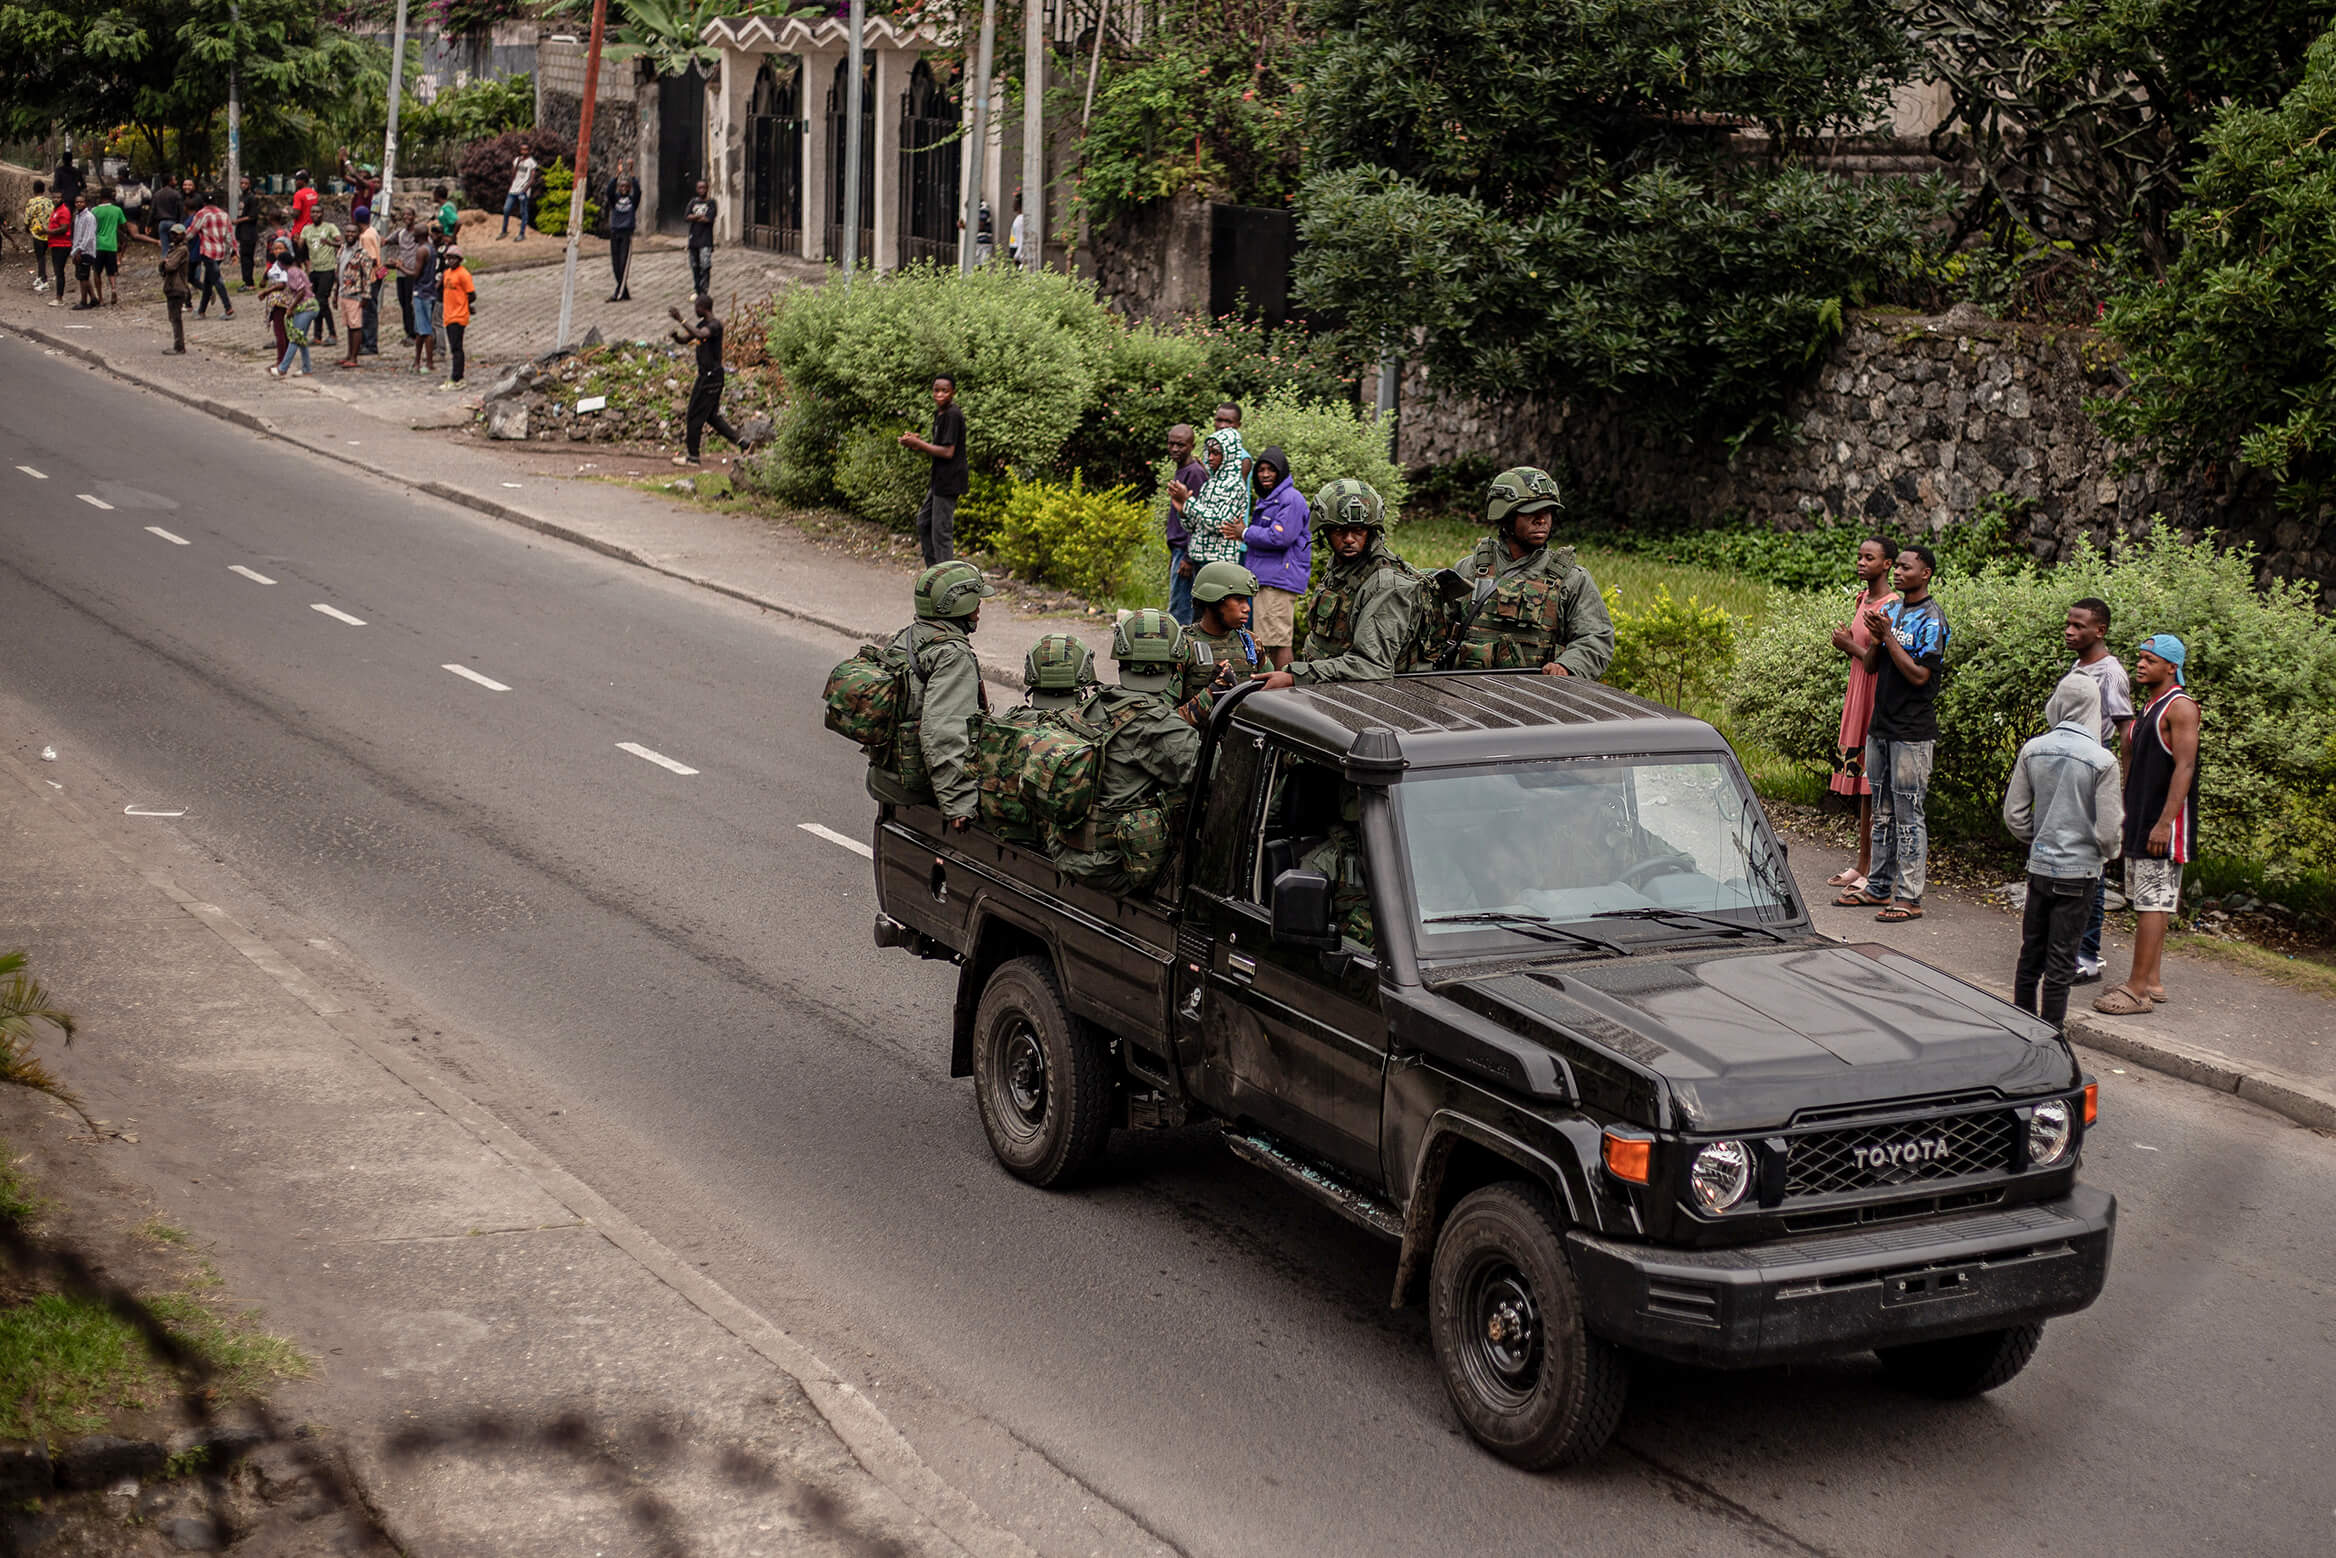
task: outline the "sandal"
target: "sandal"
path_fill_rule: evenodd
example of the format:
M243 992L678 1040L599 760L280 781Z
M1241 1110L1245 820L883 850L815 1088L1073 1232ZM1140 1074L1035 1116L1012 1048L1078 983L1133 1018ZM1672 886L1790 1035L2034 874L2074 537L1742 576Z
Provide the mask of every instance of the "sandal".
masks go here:
M1867 893L1862 883L1859 887L1843 893L1832 901L1835 907L1878 907L1886 904L1889 900L1872 896Z
M2167 1003L2168 997L2161 988L2155 991L2143 992L2154 1005L2162 1005Z
M1924 912L1918 904L1892 902L1873 917L1879 922L1889 924L1902 923L1922 918Z
M1828 879L1827 885L1842 889L1860 890L1866 886L1868 878L1852 867L1847 868Z
M2120 984L2092 1002L2093 1009L2101 1014L2123 1016L2145 1014L2154 1010L2154 1005L2147 997L2136 993L2127 986Z

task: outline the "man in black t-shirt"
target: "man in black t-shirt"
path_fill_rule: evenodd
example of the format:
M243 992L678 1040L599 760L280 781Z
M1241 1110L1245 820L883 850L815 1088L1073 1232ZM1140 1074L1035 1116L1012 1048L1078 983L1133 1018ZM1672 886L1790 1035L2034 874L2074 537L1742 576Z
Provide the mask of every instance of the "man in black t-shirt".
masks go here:
M1834 901L1839 906L1877 906L1877 921L1897 924L1921 917L1927 865L1927 827L1924 811L1938 734L1935 707L1949 635L1945 616L1929 590L1936 562L1930 549L1916 544L1900 551L1893 572L1899 600L1865 610L1865 625L1873 640L1865 659L1876 674L1875 699L1865 754L1865 767L1873 792L1871 851L1873 866L1864 888L1849 890Z
M911 431L900 434L900 444L932 458L933 465L927 495L917 514L916 525L926 566L953 559L954 511L958 500L968 489L965 418L955 403L956 385L951 374L934 378L931 390L935 411L930 438L920 438Z
M687 252L693 279L693 289L697 294L711 296L711 257L714 239L713 229L718 207L710 196L707 180L701 179L696 182L693 198L686 204L684 214L688 225Z
M741 449L746 446L720 410L726 376L723 358L723 324L713 313L713 298L701 293L694 300L695 320L685 321L678 308L669 308L669 315L680 327L671 334L675 343L695 345L697 371L686 413L686 456L674 456L674 464L699 465L702 434L706 425Z

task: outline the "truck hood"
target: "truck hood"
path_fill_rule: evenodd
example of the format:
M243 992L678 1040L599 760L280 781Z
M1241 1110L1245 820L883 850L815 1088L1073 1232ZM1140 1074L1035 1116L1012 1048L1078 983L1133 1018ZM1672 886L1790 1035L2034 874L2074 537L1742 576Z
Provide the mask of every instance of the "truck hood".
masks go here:
M1861 943L1738 951L1683 958L1654 954L1588 967L1514 969L1444 984L1439 993L1518 1033L1562 1050L1564 1037L1602 1049L1663 1079L1673 1097L1681 1128L1701 1132L1783 1126L1795 1111L1989 1089L2014 1097L2062 1088L2076 1081L2073 1057L2049 1024L1888 947Z

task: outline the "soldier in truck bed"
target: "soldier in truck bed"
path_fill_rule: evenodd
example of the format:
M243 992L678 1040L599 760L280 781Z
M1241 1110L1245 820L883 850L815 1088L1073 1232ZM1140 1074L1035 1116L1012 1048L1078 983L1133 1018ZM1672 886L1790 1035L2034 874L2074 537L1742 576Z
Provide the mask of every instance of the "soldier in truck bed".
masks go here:
M1188 705L1200 694L1224 682L1226 675L1245 682L1266 663L1247 627L1251 600L1258 588L1255 576L1243 565L1219 561L1205 564L1194 577L1191 593L1195 608L1195 621L1184 634L1178 703ZM1205 704L1197 716L1205 719Z
M1602 595L1588 571L1578 564L1570 547L1551 549L1547 543L1562 499L1556 482L1542 470L1520 467L1501 472L1487 487L1486 520L1496 531L1453 567L1474 589L1473 600L1455 606L1469 621L1452 663L1456 669L1517 668L1595 679L1601 676L1615 653L1614 632Z
M866 787L874 800L894 804L936 803L954 832L969 828L977 812L977 783L971 768L973 723L985 709L979 663L969 636L978 626L981 601L996 592L977 567L964 561L948 561L925 569L915 582L915 620L890 642L912 660L907 682L908 702L892 752L892 767L872 760L867 772Z
M1074 879L1112 894L1126 894L1148 886L1165 862L1171 846L1176 805L1190 786L1198 763L1201 735L1170 701L1177 678L1182 629L1166 612L1147 608L1131 614L1114 628L1112 653L1119 670L1119 685L1100 689L1070 718L1109 734L1090 816L1053 856L1056 866Z
M1383 504L1379 494L1365 482L1347 477L1327 484L1313 499L1314 520L1332 552L1330 564L1308 603L1308 630L1296 660L1285 670L1263 673L1269 689L1314 683L1387 679L1410 666L1420 617L1422 581L1418 572L1393 553L1386 540Z

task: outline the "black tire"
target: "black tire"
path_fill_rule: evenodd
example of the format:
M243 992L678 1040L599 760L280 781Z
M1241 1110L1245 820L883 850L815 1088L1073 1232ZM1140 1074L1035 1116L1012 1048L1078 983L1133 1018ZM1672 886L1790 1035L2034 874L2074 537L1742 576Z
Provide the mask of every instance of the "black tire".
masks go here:
M1087 1028L1066 1011L1053 972L1043 958L1027 957L1000 965L985 985L975 1016L972 1059L977 1101L985 1131L998 1161L1019 1178L1047 1189L1072 1184L1100 1155L1109 1132L1111 1079L1107 1053Z
M1430 1280L1430 1332L1449 1398L1466 1429L1484 1448L1532 1472L1579 1463L1602 1450L1618 1426L1628 1391L1628 1364L1618 1349L1586 1331L1579 1294L1549 1201L1539 1190L1518 1182L1477 1189L1455 1207L1437 1237Z
M2002 1386L2020 1373L2037 1351L2045 1326L2041 1322L1929 1342L1876 1350L1886 1378L1893 1384L1912 1393L1944 1400L1974 1397Z

